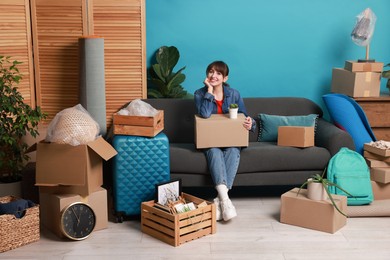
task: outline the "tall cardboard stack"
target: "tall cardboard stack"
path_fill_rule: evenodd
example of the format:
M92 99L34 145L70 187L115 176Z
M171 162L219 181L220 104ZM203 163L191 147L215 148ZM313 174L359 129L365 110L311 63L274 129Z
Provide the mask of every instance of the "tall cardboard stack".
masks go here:
M102 138L100 137L95 140L84 145L73 146L68 144L49 143L42 141L36 144L36 183L39 187L40 198L41 218L43 225L60 237L63 236L60 229L60 215L62 210L67 206L75 202L84 202L90 205L96 214L96 222L95 231L107 228L108 220L107 191L101 187L103 184L103 168L102 159L108 160L117 154L116 150Z
M334 68L332 72L332 82L331 91L335 93L339 93L347 95L351 97L376 97L380 96L380 84L381 74L383 67L383 63L377 62L368 62L346 61L344 68Z
M370 168L370 172L373 190L375 200L390 199L390 149L383 149L373 146L369 144L364 144L364 156Z

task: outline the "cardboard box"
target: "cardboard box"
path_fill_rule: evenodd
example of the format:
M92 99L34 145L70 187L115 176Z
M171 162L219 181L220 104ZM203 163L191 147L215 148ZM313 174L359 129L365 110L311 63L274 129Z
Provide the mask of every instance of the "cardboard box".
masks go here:
M344 226L346 225L346 217L337 211L332 204L330 200L316 201L307 198L307 190L302 189L299 195L297 196L299 188L295 188L281 195L281 205L280 222L288 224L330 233L334 233ZM334 195L334 197L336 204L342 212L346 212L347 206L347 197L344 196Z
M113 133L120 135L131 135L151 137L155 136L164 129L164 111L160 109L157 115L153 116L130 116L114 114L113 119Z
M374 196L374 200L379 200L390 199L390 184L386 184L374 181L371 181Z
M36 185L40 186L57 187L62 193L67 192L78 194L85 196L97 190L103 183L103 172L102 159L107 160L111 158L117 154L116 150L101 137L85 145L74 146L66 144L39 142L36 148L37 152L36 173Z
M301 148L314 146L314 127L289 126L280 126L278 129L278 139L277 143L280 147L281 146L302 147Z
M346 61L345 64L345 69L352 72L382 72L384 63L378 62L364 62L350 61Z
M41 219L41 223L55 234L60 237L64 237L61 231L60 225L61 213L64 208L73 203L78 202L83 202L88 204L94 210L96 217L96 223L94 231L105 229L108 227L108 215L107 196L107 192L103 187L98 190L85 197L79 195L73 194L54 194L44 193L40 188L40 197Z
M381 72L352 72L344 69L338 68L334 68L332 72L332 82L331 91L335 93L341 93L353 97L380 97L380 86Z
M385 157L390 157L390 149L384 149L372 146L368 144L364 144L364 150L377 155Z
M219 147L247 147L249 140L249 131L244 128L243 125L245 118L244 114L239 113L237 119L230 119L228 114L212 114L210 118L202 118L195 114L195 142L198 149L202 148Z
M363 155L364 157L368 159L372 159L384 162L386 162L390 163L390 157L385 157L371 152L365 151L364 150Z
M390 167L388 168L370 168L370 172L371 180L378 182L383 183L385 184L390 182Z
M378 160L367 158L365 158L366 161L369 167L376 168L390 167L390 163L388 162L386 162Z
M216 232L216 213L215 204L185 193L182 194L187 203L192 201L196 206L203 202L206 202L206 206L197 208L188 212L173 214L154 206L156 202L152 201L144 202L141 205L141 231L173 246L178 246L182 244Z

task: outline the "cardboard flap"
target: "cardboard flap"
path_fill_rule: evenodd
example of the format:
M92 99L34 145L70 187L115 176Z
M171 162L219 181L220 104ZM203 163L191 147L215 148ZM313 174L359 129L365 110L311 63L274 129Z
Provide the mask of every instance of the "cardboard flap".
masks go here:
M106 161L113 157L117 154L117 151L106 141L105 141L101 136L94 141L87 144L88 146Z

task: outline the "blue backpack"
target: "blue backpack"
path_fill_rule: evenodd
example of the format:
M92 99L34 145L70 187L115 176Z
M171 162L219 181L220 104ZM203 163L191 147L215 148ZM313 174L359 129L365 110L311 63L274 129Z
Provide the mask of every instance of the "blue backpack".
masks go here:
M327 179L336 184L352 195L353 197L334 186L329 186L329 192L333 194L342 195L347 196L347 205L361 205L370 204L374 199L370 177L370 172L367 163L362 155L345 147L344 147L329 160L327 171Z

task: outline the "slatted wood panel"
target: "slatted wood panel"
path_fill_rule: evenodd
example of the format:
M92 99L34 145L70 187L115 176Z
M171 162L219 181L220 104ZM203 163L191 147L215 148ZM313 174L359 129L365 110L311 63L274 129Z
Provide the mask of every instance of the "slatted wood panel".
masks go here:
M24 102L34 107L35 107L35 95L34 80L32 60L31 26L30 22L29 0L0 0L0 55L11 56L11 60L17 60L24 63L18 66L18 67L23 76L18 88L24 98Z
M32 19L34 50L35 54L34 59L36 78L37 101L44 111L49 114L48 122L60 111L64 109L75 105L79 103L78 96L79 77L78 64L78 38L87 33L87 15L86 0L68 0L64 1L50 0L31 0L31 15Z
M100 0L93 0L93 17L90 21L91 32L96 35L104 38L105 46L105 64L106 98L107 126L112 125L112 115L116 112L124 105L137 98L146 98L146 68L145 61L146 57L145 42L145 0L118 0L114 1Z

